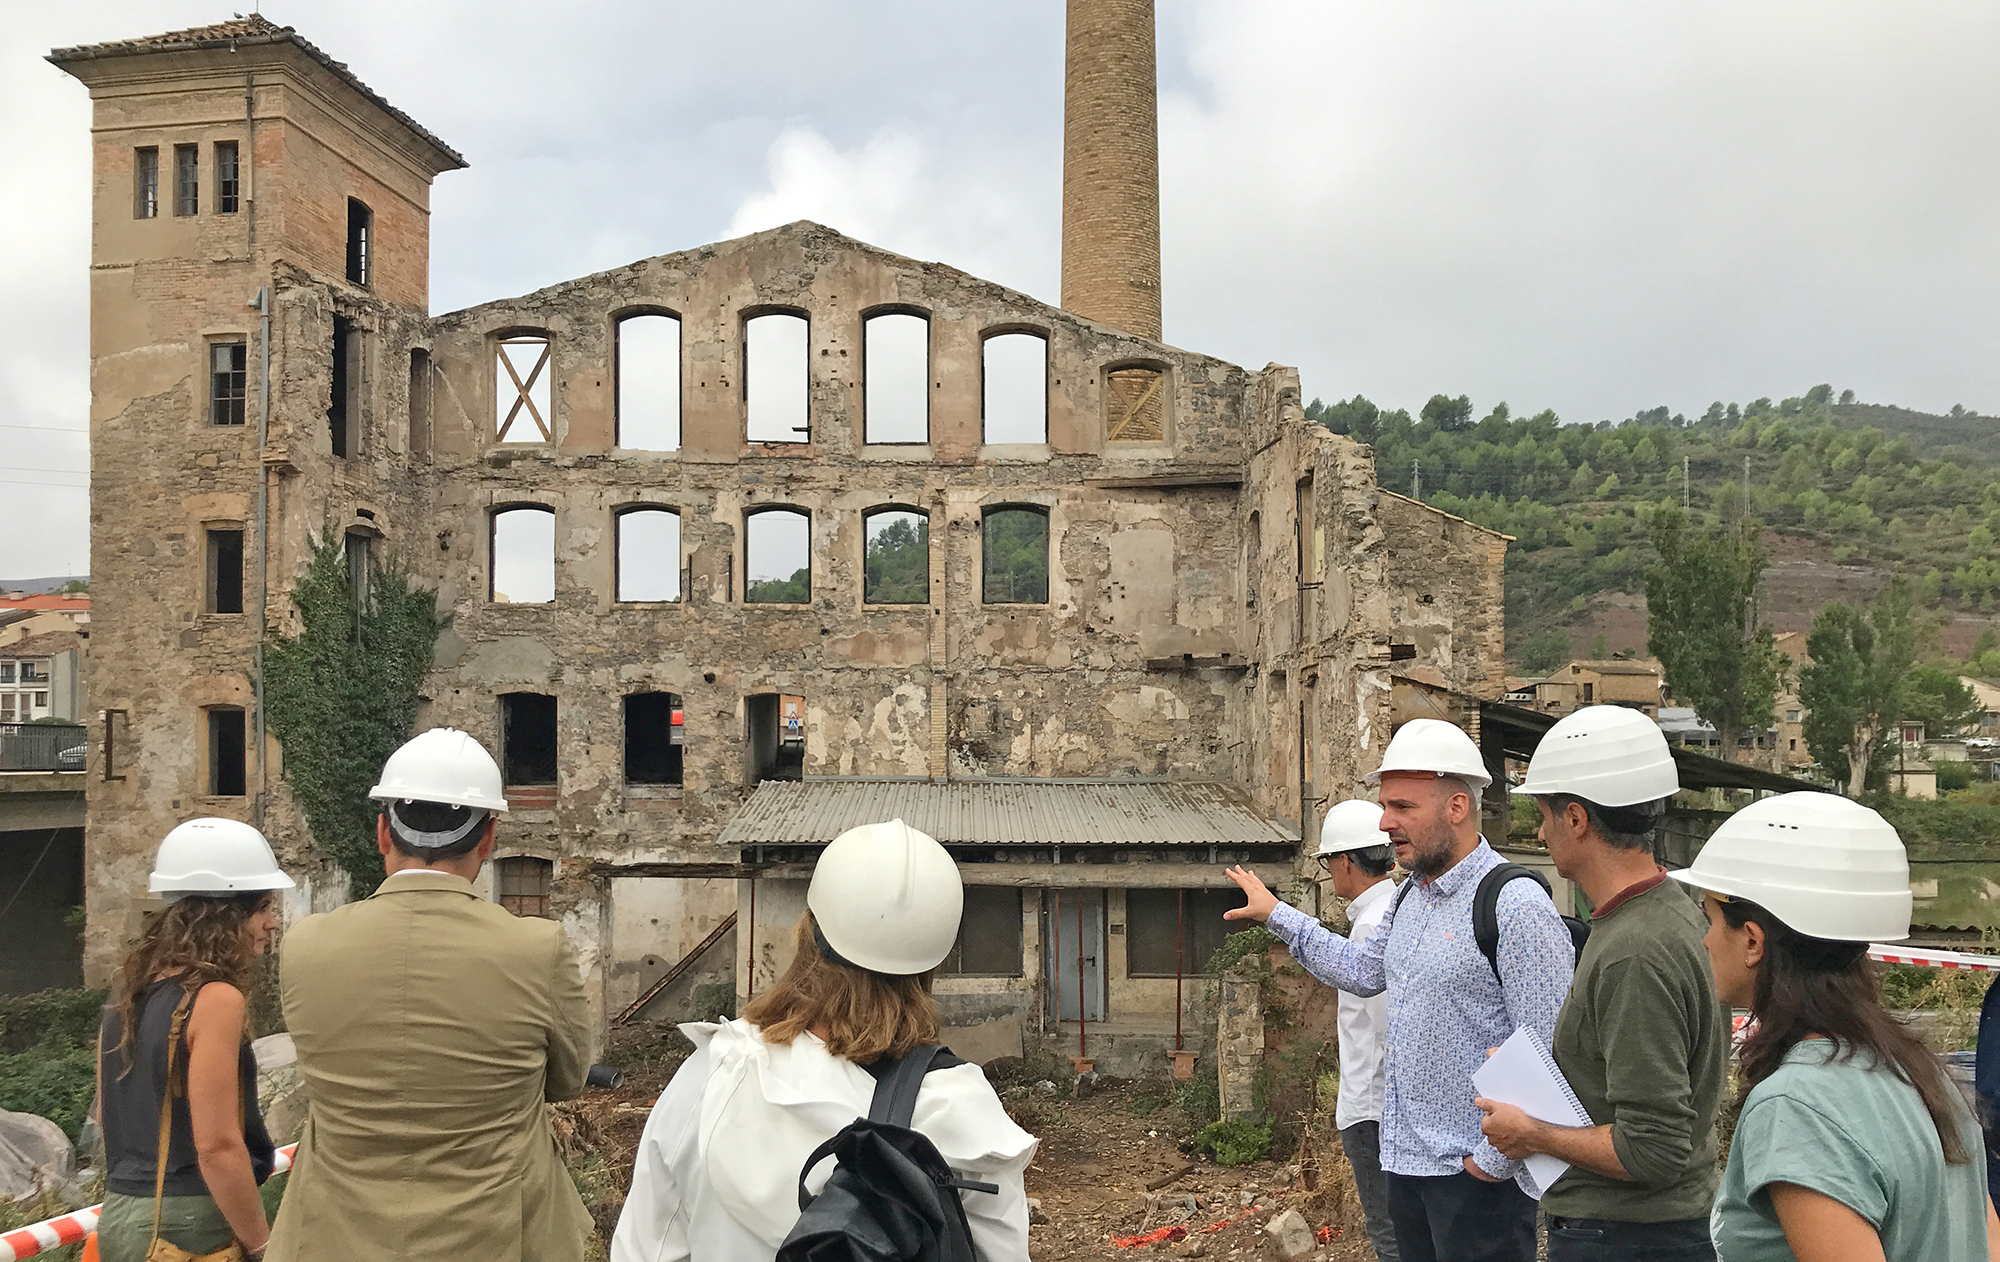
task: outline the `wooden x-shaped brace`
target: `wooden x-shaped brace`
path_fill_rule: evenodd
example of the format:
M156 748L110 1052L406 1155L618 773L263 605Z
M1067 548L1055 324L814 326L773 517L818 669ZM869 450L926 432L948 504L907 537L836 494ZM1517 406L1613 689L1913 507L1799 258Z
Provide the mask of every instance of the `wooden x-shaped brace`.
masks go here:
M531 395L534 385L550 359L551 343L540 339L504 341L499 343L498 359L517 391L517 398L499 425L496 440L505 442L511 426L524 405L545 442L553 440L550 427L537 408ZM507 346L529 346L540 345L541 352L524 383L506 350Z
M1159 390L1163 379L1162 374L1155 373L1147 387L1137 398L1130 401L1117 421L1112 425L1108 437L1113 440L1119 439L1145 406ZM1112 378L1113 384L1122 387L1124 383ZM1124 393L1121 388L1117 393Z

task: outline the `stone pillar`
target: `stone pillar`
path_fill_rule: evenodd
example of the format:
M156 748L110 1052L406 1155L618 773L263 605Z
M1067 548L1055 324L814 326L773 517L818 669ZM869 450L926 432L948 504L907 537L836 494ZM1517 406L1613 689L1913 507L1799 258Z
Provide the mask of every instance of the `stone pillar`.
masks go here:
M1161 273L1154 0L1067 0L1061 303L1068 311L1155 341L1162 336Z
M1217 1068L1221 1119L1226 1120L1248 1119L1256 1115L1255 1086L1264 1051L1264 1029L1260 978L1232 968L1219 979Z

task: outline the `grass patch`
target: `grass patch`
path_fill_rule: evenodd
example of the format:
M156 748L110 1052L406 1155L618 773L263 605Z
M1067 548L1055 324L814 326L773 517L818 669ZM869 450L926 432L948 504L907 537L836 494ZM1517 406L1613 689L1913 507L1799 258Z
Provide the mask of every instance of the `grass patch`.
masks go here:
M1195 1139L1197 1148L1210 1156L1220 1166L1237 1166L1263 1159L1268 1152L1272 1138L1272 1128L1268 1122L1253 1120L1220 1120L1206 1126Z
M0 1109L37 1114L55 1123L74 1139L80 1131L95 1091L95 1040L106 991L85 989L52 989L0 999Z

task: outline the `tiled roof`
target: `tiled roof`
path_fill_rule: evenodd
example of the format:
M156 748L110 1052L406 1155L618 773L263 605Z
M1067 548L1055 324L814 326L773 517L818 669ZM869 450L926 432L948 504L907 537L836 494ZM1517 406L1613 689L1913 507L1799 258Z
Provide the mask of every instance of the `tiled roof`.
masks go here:
M955 781L830 779L763 782L718 837L718 845L824 845L852 827L898 818L948 845L1195 845L1298 844L1298 832L1261 815L1239 792L1213 782L1051 781Z
M80 638L74 630L54 630L23 638L18 641L0 646L0 658L27 658L48 657L79 646Z
M54 49L47 59L58 66L73 62L137 54L222 48L251 43L290 43L381 108L386 113L449 158L453 167L464 168L468 165L461 155L365 84L345 63L337 61L297 34L293 27L281 26L258 14L204 26L117 41Z
M84 612L90 609L90 599L88 595L39 594L12 598L0 596L0 609L13 609L35 611L55 611Z

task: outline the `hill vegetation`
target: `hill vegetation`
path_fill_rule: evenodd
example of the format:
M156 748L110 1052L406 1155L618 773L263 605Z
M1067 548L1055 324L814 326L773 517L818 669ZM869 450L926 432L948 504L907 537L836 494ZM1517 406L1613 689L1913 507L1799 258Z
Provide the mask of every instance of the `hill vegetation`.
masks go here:
M1909 578L1920 610L1993 612L2000 600L2000 419L1959 412L1943 417L1858 402L1821 384L1794 398L1713 405L1692 420L1661 406L1615 422L1564 425L1552 410L1517 419L1503 402L1475 421L1469 398L1435 395L1418 415L1381 409L1362 396L1329 404L1314 399L1307 416L1374 445L1382 485L1513 536L1507 571L1508 656L1523 670L1547 669L1569 652L1564 626L1605 593L1643 593L1645 569L1657 559L1650 539L1652 515L1661 504L1685 504L1694 525L1733 526L1747 516L1769 543L1787 537L1815 544L1837 562L1868 566Z

